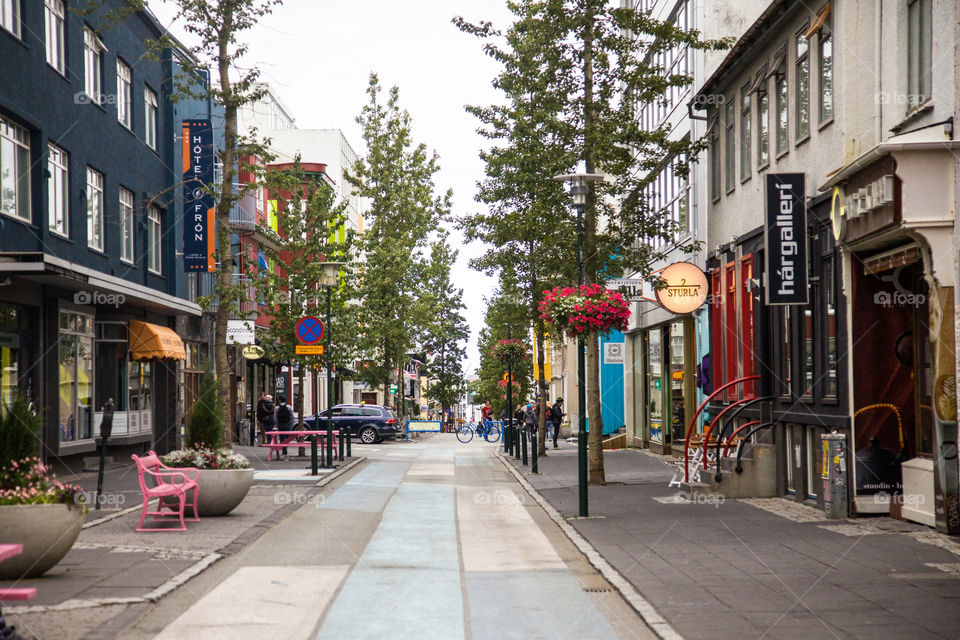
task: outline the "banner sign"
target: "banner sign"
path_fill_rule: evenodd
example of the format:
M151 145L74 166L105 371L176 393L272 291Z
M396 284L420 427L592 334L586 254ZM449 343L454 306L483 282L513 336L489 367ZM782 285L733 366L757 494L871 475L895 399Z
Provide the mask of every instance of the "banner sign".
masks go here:
M195 119L182 121L182 146L184 218L184 267L186 272L215 271L215 240L214 197L205 189L214 183L214 153L211 120Z
M808 300L807 239L805 189L805 174L792 173L788 174L768 174L766 185L767 196L766 217L764 230L765 252L765 272L766 276L765 299L767 305L806 305Z

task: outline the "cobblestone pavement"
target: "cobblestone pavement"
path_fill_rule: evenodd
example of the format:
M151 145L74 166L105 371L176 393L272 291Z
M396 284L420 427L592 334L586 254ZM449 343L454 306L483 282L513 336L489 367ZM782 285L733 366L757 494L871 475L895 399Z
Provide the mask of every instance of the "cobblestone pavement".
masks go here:
M883 517L830 521L816 509L784 499L714 500L685 501L667 486L671 474L660 457L644 451L628 450L605 452L606 486L589 488L589 519L578 519L577 459L575 445L565 444L562 450L551 450L539 462L538 476L512 458L508 462L639 592L679 635L689 639L727 637L754 638L960 638L960 541L923 526Z

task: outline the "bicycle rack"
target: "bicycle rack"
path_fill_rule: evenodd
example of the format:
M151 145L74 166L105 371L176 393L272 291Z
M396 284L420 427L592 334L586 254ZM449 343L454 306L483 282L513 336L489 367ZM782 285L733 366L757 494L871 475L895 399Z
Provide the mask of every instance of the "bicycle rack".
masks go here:
M689 483L689 441L697 420L705 407L721 392L735 385L743 383L748 381L761 379L759 375L753 375L740 378L727 383L718 388L703 401L691 418L686 433L684 444L684 481Z
M751 405L761 401L772 401L774 396L759 396L748 399L749 401L731 405L737 407L729 417L718 435L715 454L716 460L716 471L715 478L717 482L721 482L722 478L720 464L720 446L726 432L731 426L733 421L739 414L742 410ZM705 448L707 445L707 439L705 436ZM725 448L724 457L727 455ZM755 422L759 425L759 420Z
M741 459L744 447L748 439L755 433L763 429L771 427L778 423L775 421L769 421L758 426L748 432L739 445L737 455L737 463L735 469L736 473L741 474L743 473L743 469Z

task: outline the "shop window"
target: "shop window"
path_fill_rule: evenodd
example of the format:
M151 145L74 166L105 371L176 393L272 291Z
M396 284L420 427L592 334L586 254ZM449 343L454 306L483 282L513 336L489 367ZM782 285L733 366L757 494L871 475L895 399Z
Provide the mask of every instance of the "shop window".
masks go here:
M19 388L20 360L20 331L21 315L17 308L11 305L0 304L0 415L5 407L11 404L14 400Z
M93 316L79 312L61 311L60 316L58 355L59 359L59 433L61 443L92 439L92 424L94 344Z
M661 330L657 328L647 332L648 339L647 358L647 391L646 395L647 407L647 418L651 442L664 443L664 435L663 368L663 355Z
M827 432L825 429L816 427L809 427L806 431L808 437L806 444L806 486L807 496L811 498L817 498L819 491L819 487L822 482L821 476L822 468L822 450L821 435Z
M825 362L826 370L824 374L825 378L824 396L831 400L836 401L838 394L838 385L839 379L838 368L837 322L838 304L836 274L836 260L833 252L832 239L829 234L823 234L830 245L827 249L827 254L822 261L822 271L823 307L826 313L824 330L826 339L825 344L826 353Z
M669 352L669 394L671 431L668 436L671 442L681 441L685 438L686 420L684 388L685 368L686 364L685 355L685 324L683 320L678 320L668 326L670 347Z

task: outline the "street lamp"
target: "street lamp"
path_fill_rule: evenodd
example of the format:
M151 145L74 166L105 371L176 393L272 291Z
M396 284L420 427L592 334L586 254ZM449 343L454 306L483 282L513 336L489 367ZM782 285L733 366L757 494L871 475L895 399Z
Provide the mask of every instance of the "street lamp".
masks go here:
M514 420L514 410L512 404L512 386L513 382L512 377L512 361L508 361L507 369L506 392L506 406L505 419L503 423L503 438L504 452L506 455L511 447L512 449ZM509 323L504 323L507 329L507 340L512 339L511 326Z
M333 356L331 348L331 298L333 288L339 285L339 273L345 262L326 261L321 263L322 271L321 279L318 285L326 288L326 324L324 333L326 340L325 350L327 363L327 404L326 427L327 451L327 467L332 469L333 463L332 449L333 444L331 424L332 412L332 382ZM343 428L341 430L340 437L340 450L342 451Z
M587 470L587 444L585 384L585 345L582 337L577 340L577 365L579 422L578 427L578 453L579 501L579 517L588 517ZM583 236L582 223L583 211L587 205L590 188L589 183L603 178L601 174L584 173L580 174L569 174L554 176L554 180L569 183L573 205L577 212L577 240L578 284L584 285Z

